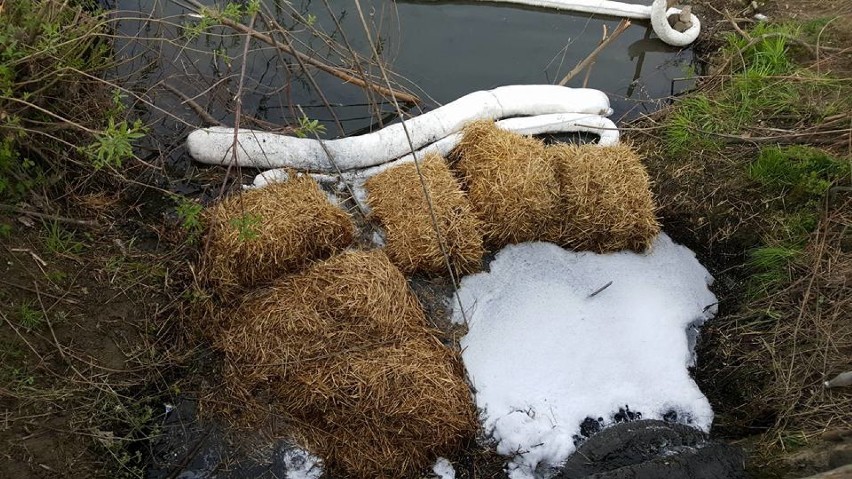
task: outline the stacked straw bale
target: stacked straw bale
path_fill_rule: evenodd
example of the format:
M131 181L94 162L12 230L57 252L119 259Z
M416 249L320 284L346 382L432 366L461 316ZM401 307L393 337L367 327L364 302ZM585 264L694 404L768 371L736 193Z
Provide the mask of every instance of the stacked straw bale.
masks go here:
M593 145L562 145L548 146L548 152L556 167L558 177L561 208L561 220L550 234L550 240L576 250L589 250L600 253L619 251L626 249L641 252L648 248L661 230L655 215L655 206L650 187L649 177L636 152L627 144L604 147Z
M498 248L508 244L542 239L558 219L559 201L557 174L552 160L546 153L544 143L540 140L499 129L492 121L484 120L471 123L464 130L463 137L455 152L461 157L456 166L462 175L471 202L477 215L484 224L485 239L490 246Z
M206 212L209 238L202 260L202 273L205 279L224 293L240 287L247 288L271 282L284 274L300 269L313 261L326 258L350 245L355 237L355 227L348 215L330 202L314 180L305 176L295 176L285 182L271 184L261 189L247 191L227 198Z
M386 252L391 261L405 273L409 274L417 272L445 273L447 266L435 228L436 221L444 247L454 271L462 275L480 270L484 250L482 243L482 224L472 212L471 204L443 158L434 154L429 154L420 162L420 172L429 194L427 201L416 165L412 163L394 167L369 179L366 184L370 208L385 230L386 236Z
M527 241L550 241L575 250L589 250L601 253L625 250L644 251L661 230L656 218L649 178L638 156L630 146L622 144L608 147L593 145L557 145L545 147L542 141L501 130L491 121L478 121L467 126L456 152L460 157L457 166L464 178L474 210L485 225L486 240L490 246L499 248L506 244Z
M350 251L314 265L243 301L229 326L214 344L225 352L227 363L225 378L230 397L250 410L266 407L267 401L284 412L295 424L300 437L332 466L355 478L397 478L415 475L439 455L451 452L465 438L473 435L476 428L475 410L458 355L442 345L426 325L424 314L404 277L382 251Z

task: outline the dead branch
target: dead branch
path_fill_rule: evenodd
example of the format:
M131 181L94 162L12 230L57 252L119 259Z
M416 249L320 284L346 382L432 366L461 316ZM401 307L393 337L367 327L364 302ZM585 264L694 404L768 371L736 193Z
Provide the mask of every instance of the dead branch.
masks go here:
M3 210L15 213L59 222L93 227L98 225L96 222L91 220L84 220L37 212L18 207L11 205L0 204L0 210Z
M607 46L620 36L632 23L628 20L622 20L614 31L603 41L583 60L568 73L558 84L562 86L566 85L567 83L589 65L594 62L599 53L604 50Z
M173 86L166 83L162 83L162 86L180 98L182 102L191 108L201 119L205 124L221 126L226 126L214 118L203 108L195 101Z

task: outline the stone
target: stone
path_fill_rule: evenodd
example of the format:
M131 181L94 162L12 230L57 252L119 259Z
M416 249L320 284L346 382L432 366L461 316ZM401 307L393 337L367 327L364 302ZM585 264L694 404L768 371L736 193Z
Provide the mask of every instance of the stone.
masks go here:
M743 452L737 447L710 440L704 432L686 425L655 420L638 420L614 425L603 430L580 445L576 453L568 459L556 477L563 479L593 478L598 479L638 479L642 478L699 479L721 478L734 479L745 477Z

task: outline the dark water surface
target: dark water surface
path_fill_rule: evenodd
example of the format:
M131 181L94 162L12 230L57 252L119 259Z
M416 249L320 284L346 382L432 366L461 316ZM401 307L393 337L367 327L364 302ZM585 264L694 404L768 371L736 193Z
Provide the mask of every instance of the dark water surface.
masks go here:
M620 19L480 2L439 2L363 0L362 5L373 39L380 45L382 58L401 85L426 101L409 113L417 114L476 90L511 84L555 83L593 50L601 39L603 24L612 32ZM180 146L182 137L202 121L167 85L184 93L224 124L232 126L245 38L227 29L215 28L188 40L185 29L199 21L179 0L115 0L119 55L124 62L117 75L154 106L139 103L137 107L162 143L156 148L178 162L183 155ZM376 114L364 90L313 68L310 72L341 121L342 133L309 80L293 59L254 39L249 46L242 100L244 126L269 129L294 122L302 113L323 123L327 138L362 133L378 127ZM647 22L636 22L600 55L589 76L587 86L605 91L611 98L616 122L656 110L672 95L692 86L690 81L678 80L689 75L693 58L691 51L670 47L655 39ZM293 18L295 13L314 20L313 25L345 46L344 40L366 58L370 55L369 43L353 0L305 0L287 4L272 0L262 0L281 24L295 32L295 48L343 65L343 56L332 51L322 40ZM386 121L392 120L391 105L380 105ZM569 86L582 86L586 72L573 79ZM268 27L259 23L256 28L264 32ZM332 13L342 28L338 31Z

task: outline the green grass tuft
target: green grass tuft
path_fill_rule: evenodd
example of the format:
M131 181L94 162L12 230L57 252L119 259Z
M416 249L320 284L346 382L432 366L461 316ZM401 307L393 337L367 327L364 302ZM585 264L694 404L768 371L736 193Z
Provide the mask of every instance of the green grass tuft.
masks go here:
M799 27L787 24L780 24L758 23L749 33L751 41L738 33L729 33L726 39L725 54L732 59L734 71L749 72L766 76L777 76L789 73L796 67L790 55L790 39L797 39L800 35Z
M37 329L44 323L45 317L42 311L36 307L31 303L23 303L19 305L18 312L18 316L19 324L27 330L29 331Z
M764 246L751 250L746 266L753 272L748 287L750 296L757 297L770 293L786 282L790 282L790 267L792 263L801 253L801 248L790 246Z
M850 171L849 163L835 158L823 151L815 148L800 146L790 146L788 147L769 147L761 149L760 156L749 166L749 176L764 185L773 189L790 193L793 198L806 198L810 196L823 196L833 184L849 177Z
M776 25L760 23L749 34L750 40L739 34L729 34L723 51L728 63L731 77L712 94L700 93L687 96L674 107L665 124L665 145L670 155L686 157L702 151L719 151L731 136L749 137L748 130L756 126L769 126L794 130L803 123L816 124L829 116L848 111L852 106L852 84L846 79L833 78L798 66L794 61L791 40L801 38L800 29L787 25ZM755 136L765 136L764 130Z
M46 249L54 254L69 254L73 255L82 253L85 249L85 244L77 240L72 233L62 228L57 221L44 224L45 229L43 233L43 238Z

